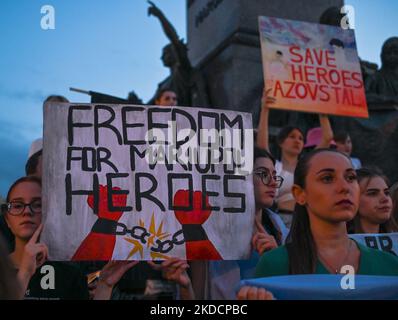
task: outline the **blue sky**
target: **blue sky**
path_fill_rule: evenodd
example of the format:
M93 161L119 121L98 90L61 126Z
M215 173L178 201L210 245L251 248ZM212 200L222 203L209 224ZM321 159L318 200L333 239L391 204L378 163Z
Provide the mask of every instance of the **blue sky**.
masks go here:
M0 34L2 43L0 53L0 144L1 148L0 167L0 195L5 195L10 183L23 174L30 142L42 135L42 102L49 94L60 94L75 102L88 102L90 97L70 92L68 87L74 87L103 92L125 98L129 91L133 90L145 101L152 97L158 83L168 75L168 71L162 64L160 59L162 47L168 43L156 18L147 16L148 3L144 0L85 0L81 1L61 0L0 0ZM398 0L346 0L346 4L352 4L355 9L355 23L359 54L361 58L380 64L380 49L385 39L394 35L398 36L398 24L396 14L398 10ZM186 0L153 0L172 22L182 38L186 39ZM40 26L41 15L40 8L48 3L55 8L55 30L42 30Z

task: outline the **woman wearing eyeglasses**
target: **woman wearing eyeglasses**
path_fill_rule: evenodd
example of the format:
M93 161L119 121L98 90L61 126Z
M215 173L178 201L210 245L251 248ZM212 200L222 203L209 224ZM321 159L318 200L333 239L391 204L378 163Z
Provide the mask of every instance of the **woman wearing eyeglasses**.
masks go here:
M295 200L292 191L294 177L294 173L298 160L304 149L304 135L300 128L293 126L287 126L282 128L276 138L277 145L280 149L280 160L276 161L275 166L278 175L284 177L284 182L276 195L275 201L278 209L278 213L288 227L290 227L292 221L295 205ZM269 138L269 115L270 111L269 106L275 103L276 99L269 95L271 88L266 92L264 88L261 104L261 108L256 145L260 148L270 151ZM333 138L333 133L329 119L326 115L319 115L320 127L319 131L320 135L319 139L313 147L320 148L328 148Z
M278 175L275 168L275 160L269 152L263 149L255 148L254 153L254 164L253 179L255 198L256 209L255 222L256 232L252 241L253 248L257 250L260 255L267 251L275 248L282 244L287 236L288 230L278 215L272 212L269 208L272 206L278 189L282 187L284 182L284 178Z
M241 279L253 278L256 266L261 255L276 248L284 243L289 231L284 224L280 217L269 209L273 203L277 189L281 187L284 179L276 174L275 165L275 160L269 152L255 147L254 152L254 164L253 179L255 198L255 223L253 227L252 248L252 253L249 260L233 261L211 261L209 264L209 290L210 294L209 299L236 299L235 289Z
M7 203L1 207L7 224L15 238L15 249L9 256L15 268L20 286L19 298L32 299L88 299L89 295L86 278L78 268L65 263L47 261L48 249L46 245L39 242L42 225L41 190L41 180L33 176L19 178L10 188L7 197ZM127 270L134 266L136 262L117 261L108 263L101 275L101 284L97 290L94 299L102 299L109 296L109 292Z
M7 204L1 208L8 226L15 237L15 249L10 255L10 259L15 267L20 285L20 298L31 299L88 299L88 292L86 280L78 269L63 263L47 261L48 251L47 246L39 242L40 234L42 230L41 193L41 180L33 176L19 178L10 188L7 197Z
M15 249L10 255L10 259L15 267L20 285L18 297L28 299L88 299L89 295L86 278L77 267L64 263L47 261L48 249L46 245L39 242L42 229L41 187L41 180L33 176L19 178L10 188L7 197L7 203L1 208L8 226L15 237ZM105 300L110 299L113 288L127 271L136 265L138 261L110 261L101 271L93 299ZM186 263L179 261L168 261L157 267L164 273L165 278L185 285L188 280L185 274ZM185 294L190 297L191 292L181 291L181 295Z

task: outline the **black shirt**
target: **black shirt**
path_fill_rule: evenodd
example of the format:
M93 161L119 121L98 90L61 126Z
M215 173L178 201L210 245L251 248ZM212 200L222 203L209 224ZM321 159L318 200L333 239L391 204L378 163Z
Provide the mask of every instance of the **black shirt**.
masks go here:
M37 269L36 273L32 277L29 283L24 299L31 300L80 300L89 298L89 294L87 284L87 279L81 271L77 267L61 262L46 262L44 265Z

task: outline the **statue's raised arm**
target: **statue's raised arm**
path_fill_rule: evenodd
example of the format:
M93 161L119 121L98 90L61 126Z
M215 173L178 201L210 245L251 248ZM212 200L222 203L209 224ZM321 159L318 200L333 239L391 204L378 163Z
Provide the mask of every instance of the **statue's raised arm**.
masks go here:
M148 0L150 6L148 9L148 15L150 16L152 15L158 18L165 33L167 37L170 41L174 49L179 63L189 68L191 67L191 65L187 53L187 49L183 41L179 39L178 35L175 29L168 19L167 19L163 13L153 2Z

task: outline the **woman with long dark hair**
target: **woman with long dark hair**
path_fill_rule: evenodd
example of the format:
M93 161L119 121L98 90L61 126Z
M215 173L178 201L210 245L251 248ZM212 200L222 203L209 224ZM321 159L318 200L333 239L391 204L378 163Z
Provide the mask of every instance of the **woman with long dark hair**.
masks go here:
M343 266L349 265L353 267L356 274L373 275L398 275L398 257L384 252L369 248L356 242L348 237L346 223L354 218L358 210L360 192L356 173L349 158L345 155L337 151L328 149L317 149L303 156L297 164L294 180L293 193L297 202L291 230L285 245L264 254L261 258L256 270L256 277L263 277L294 274L339 274ZM261 290L257 288L243 287L237 296L242 299L255 295L258 299ZM264 296L263 289L260 294Z
M291 189L293 185L294 173L297 163L304 147L304 135L300 128L293 126L286 126L281 129L276 139L277 144L280 149L280 160L276 161L275 166L278 175L282 176L284 180L284 184L276 196L275 201L277 205L279 214L287 226L290 227L295 205L295 201ZM262 100L262 105L258 129L256 145L260 148L270 151L269 140L269 106L275 103L275 98L269 96L270 90L266 91L264 89ZM333 132L330 125L329 118L325 115L319 115L320 123L320 137L314 146L317 148L328 148L333 139Z
M392 214L393 208L393 203L389 186L389 181L382 171L375 167L373 168L362 168L356 171L360 188L360 197L358 213L355 218L348 223L348 229L349 233L385 233L398 232L398 226Z

